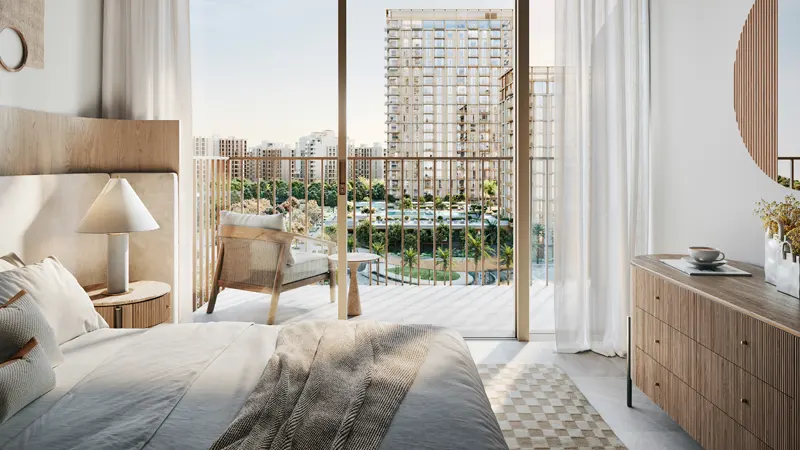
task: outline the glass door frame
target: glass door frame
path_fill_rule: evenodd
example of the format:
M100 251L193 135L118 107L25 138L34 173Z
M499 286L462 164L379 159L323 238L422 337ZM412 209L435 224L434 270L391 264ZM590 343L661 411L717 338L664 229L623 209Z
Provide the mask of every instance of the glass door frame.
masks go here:
M514 210L515 217L514 226L515 332L518 341L528 341L530 337L530 319L531 247L531 197L530 186L531 178L529 165L530 151L529 42L530 36L529 31L530 15L529 0L515 0L514 10L515 50L514 85L514 120L516 127L514 131L514 171L515 175ZM347 146L347 0L338 0L337 30L338 44L338 96L337 187L337 255L337 274L338 320L347 320L347 215L347 167L348 163Z

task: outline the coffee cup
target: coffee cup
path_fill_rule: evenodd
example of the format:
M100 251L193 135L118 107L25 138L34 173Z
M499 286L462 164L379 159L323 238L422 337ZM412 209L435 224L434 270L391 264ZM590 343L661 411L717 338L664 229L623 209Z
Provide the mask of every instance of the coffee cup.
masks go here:
M703 263L709 263L725 259L725 254L718 249L711 247L699 246L697 247L689 247L689 253L692 258L696 261Z

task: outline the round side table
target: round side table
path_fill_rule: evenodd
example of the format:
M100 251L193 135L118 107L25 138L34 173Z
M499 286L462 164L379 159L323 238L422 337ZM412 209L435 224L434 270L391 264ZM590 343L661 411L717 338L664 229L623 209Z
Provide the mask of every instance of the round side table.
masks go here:
M137 281L129 284L130 289L128 293L117 295L106 294L104 286L87 292L96 310L112 328L148 328L169 321L171 317L170 304L171 287L166 283L154 281Z
M348 299L347 310L348 316L357 316L362 314L357 275L359 265L363 263L367 263L379 260L380 256L375 254L367 253L346 253L347 263L350 270L350 285L348 293ZM328 257L332 262L338 262L338 254L333 254Z

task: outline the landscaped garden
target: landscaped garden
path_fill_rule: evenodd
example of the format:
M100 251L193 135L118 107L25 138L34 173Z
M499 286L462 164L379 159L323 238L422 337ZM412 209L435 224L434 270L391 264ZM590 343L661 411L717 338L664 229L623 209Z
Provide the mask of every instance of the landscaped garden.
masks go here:
M413 279L419 278L428 281L433 280L434 276L434 271L431 269L425 269L411 268L406 265L403 269L403 276L409 276ZM439 270L436 273L436 281L450 281L450 273ZM398 276L401 272L401 267L393 267L389 268L389 272ZM452 272L452 281L457 280L462 276L457 272Z

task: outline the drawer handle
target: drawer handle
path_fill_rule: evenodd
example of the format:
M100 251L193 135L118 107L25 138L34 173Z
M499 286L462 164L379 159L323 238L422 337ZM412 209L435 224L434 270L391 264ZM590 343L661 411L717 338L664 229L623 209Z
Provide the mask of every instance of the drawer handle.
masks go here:
M656 382L655 385L655 387L660 387L660 383L658 382Z
M742 346L748 346L748 342L747 340L744 340L740 341L740 343Z
M655 300L660 300L660 296L655 296Z
M659 339L655 339L654 341L656 344L660 344L660 340Z
M746 398L742 398L741 401L742 404L749 404L749 402Z

